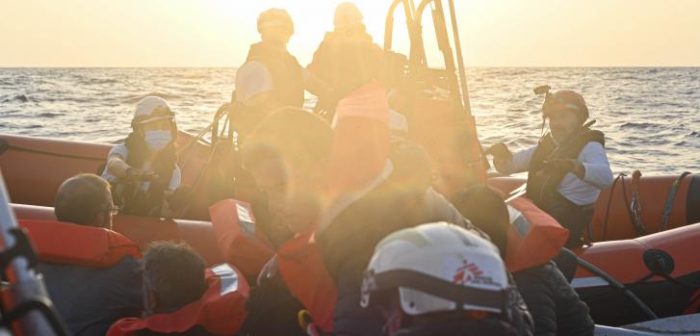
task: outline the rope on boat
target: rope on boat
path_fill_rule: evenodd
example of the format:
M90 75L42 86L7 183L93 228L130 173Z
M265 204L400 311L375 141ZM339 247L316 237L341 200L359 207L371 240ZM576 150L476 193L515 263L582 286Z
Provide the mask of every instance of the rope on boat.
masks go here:
M672 211L675 198L680 188L681 183L684 178L692 173L686 171L681 174L675 179L670 188L668 194L665 204L664 209L662 222L661 231L665 231L668 227Z
M608 283L613 288L621 291L623 295L624 295L634 302L650 320L658 319L658 317L651 308L642 301L639 297L623 284L601 269L576 255L574 252L566 248L562 248L561 253L568 256L570 258L575 258L579 266L598 276Z

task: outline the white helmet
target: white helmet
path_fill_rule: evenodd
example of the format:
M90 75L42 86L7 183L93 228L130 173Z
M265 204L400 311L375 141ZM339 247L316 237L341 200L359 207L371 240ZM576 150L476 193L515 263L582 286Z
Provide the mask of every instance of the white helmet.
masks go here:
M401 308L407 315L419 315L429 313L462 310L477 310L501 314L505 311L510 288L505 267L494 245L461 227L451 224L442 222L422 225L398 231L384 238L377 246L370 262L363 282L361 305L365 307L369 306L372 293L398 288Z
M236 73L235 84L235 90L236 100L244 105L251 106L257 105L265 94L271 93L274 88L273 78L267 67L261 61L248 61L239 68Z
M146 96L139 101L136 105L132 122L132 126L139 124L143 124L165 119L174 120L174 114L168 105L167 101L160 97L156 96Z

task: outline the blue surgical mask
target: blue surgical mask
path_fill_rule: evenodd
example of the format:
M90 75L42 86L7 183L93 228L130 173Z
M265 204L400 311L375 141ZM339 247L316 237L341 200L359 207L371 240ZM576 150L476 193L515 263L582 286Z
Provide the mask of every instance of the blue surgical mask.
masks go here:
M172 140L172 136L171 131L167 130L159 130L157 131L146 131L144 138L146 144L151 151L158 151L164 149Z

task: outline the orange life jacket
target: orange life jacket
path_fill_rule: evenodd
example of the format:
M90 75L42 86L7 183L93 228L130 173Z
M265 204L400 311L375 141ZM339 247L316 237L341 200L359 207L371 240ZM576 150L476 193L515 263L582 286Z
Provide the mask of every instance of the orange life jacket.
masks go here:
M523 197L519 197L508 202L508 207L511 225L507 235L506 266L510 272L516 272L544 264L557 255L568 239L569 233L551 216L539 208L529 199Z
M349 192L356 191L358 187L364 186L382 172L389 154L390 147L389 108L385 90L379 82L373 81L355 90L339 101L336 108L335 120L333 124L334 136L329 164L329 187L332 197Z
M314 240L313 230L286 241L278 250L277 262L280 273L290 291L303 305L311 314L315 325L325 331L329 332L333 330L333 319L337 296L335 282L326 269L319 249Z
M121 234L108 229L47 220L20 220L19 225L27 231L41 261L59 264L66 264L90 267L109 267L114 265L126 256L138 258L142 257L137 244Z
M118 321L109 329L107 336L119 336L136 335L138 331L146 329L160 333L183 333L196 326L201 326L209 332L216 335L235 335L241 327L246 316L245 303L249 294L249 287L243 276L233 267L227 264L221 264L206 270L206 277L208 288L200 299L187 305L172 313L154 315L144 318L126 318Z
M256 228L256 222L250 204L232 199L226 199L216 203L209 208L210 216L218 244L226 260L237 267L245 276L256 277L264 265L275 254L264 234Z

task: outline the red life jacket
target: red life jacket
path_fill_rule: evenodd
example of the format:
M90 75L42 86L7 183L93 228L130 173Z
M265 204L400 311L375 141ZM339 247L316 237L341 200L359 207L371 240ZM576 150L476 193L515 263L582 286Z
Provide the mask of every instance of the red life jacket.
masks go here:
M551 216L539 208L529 199L523 197L519 197L508 202L508 207L511 225L507 235L506 266L510 272L516 272L547 263L557 255L566 242L569 235L568 230L564 228Z
M334 310L337 299L337 293L335 282L326 269L319 249L314 240L313 230L286 241L278 250L278 255L277 259L279 270L289 290L303 305L311 314L315 325L328 332L333 331L333 322Z
M109 267L114 265L127 255L136 258L142 258L138 245L123 235L108 229L47 220L20 220L19 225L27 231L40 260L44 262L92 267Z
M274 252L265 236L261 231L256 229L255 219L250 204L232 199L228 199L217 202L209 208L210 216L218 244L226 260L237 267L246 276L255 278L269 259L273 256Z
M227 264L221 264L206 270L206 277L208 288L200 299L187 305L172 313L154 315L144 318L126 318L118 321L109 329L107 336L119 336L136 335L138 331L147 329L159 333L183 333L197 326L201 326L209 332L216 335L234 335L238 332L246 317L245 303L249 294L249 287L243 276L233 267Z

